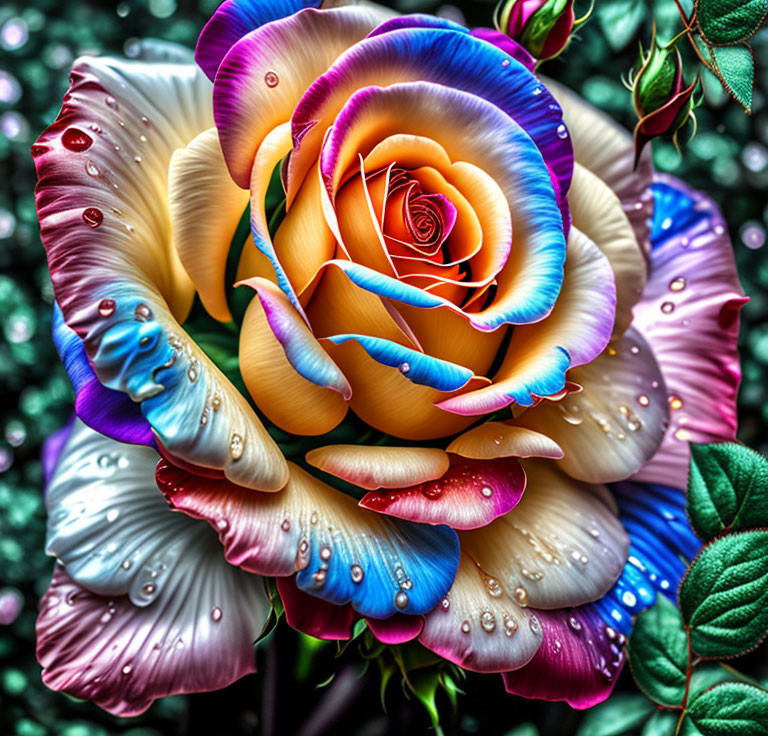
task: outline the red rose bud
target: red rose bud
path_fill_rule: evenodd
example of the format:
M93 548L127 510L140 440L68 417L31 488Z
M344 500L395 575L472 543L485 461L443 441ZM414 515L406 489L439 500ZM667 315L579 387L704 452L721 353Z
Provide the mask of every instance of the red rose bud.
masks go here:
M638 119L634 133L636 154L635 159L636 164L646 144L654 137L671 134L676 147L678 133L685 126L689 119L695 120L693 113L695 106L693 94L698 83L698 76L690 86L686 86L683 78L682 59L676 46L672 45L661 47L657 44L655 28L651 45L647 52L641 51L637 69L630 78L634 106Z
M540 61L556 57L565 49L574 30L586 20L590 13L579 19L574 18L573 0L504 0L497 6L495 22L498 29L518 42L533 56Z

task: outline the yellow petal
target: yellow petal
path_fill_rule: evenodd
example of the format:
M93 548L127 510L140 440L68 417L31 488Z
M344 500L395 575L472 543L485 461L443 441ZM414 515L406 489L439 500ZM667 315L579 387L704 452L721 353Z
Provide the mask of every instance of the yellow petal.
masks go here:
M307 452L306 459L308 463L322 471L369 490L381 488L401 488L440 478L449 469L449 458L443 450L436 448L348 445L330 445Z
M183 265L193 282L207 311L216 319L226 322L232 319L227 303L224 280L227 257L232 239L248 202L248 192L241 189L230 178L221 150L216 128L209 128L190 142L187 147L176 151L170 162L169 181L170 214L174 245Z
M545 435L532 430L499 422L487 422L466 432L452 441L446 451L474 459L491 459L501 457L515 457L526 458L531 457L562 458L563 452L556 442Z

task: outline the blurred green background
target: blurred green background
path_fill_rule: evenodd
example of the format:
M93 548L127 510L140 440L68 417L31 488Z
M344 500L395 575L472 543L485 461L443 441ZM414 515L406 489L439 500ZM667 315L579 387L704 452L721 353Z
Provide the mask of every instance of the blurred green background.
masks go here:
M39 454L42 439L67 421L73 396L50 339L50 316L53 296L36 222L34 202L35 177L29 149L37 134L57 116L72 61L82 54L130 53L132 38L151 36L193 46L204 22L217 5L217 0L21 0L0 5L0 279L2 417L0 421L0 611L19 599L24 605L13 625L0 625L0 734L24 736L105 736L109 734L223 734L321 734L329 729L362 736L424 732L430 724L422 708L392 685L387 696L388 715L381 710L376 676L359 678L359 660L349 653L339 660L340 674L330 684L318 689L336 667L335 647L321 646L282 630L258 653L264 675L254 675L219 693L169 699L155 704L144 716L120 721L92 706L46 690L33 654L37 601L51 578L52 561L44 555L44 521ZM768 453L768 318L768 260L764 257L768 211L768 108L765 97L768 78L768 30L764 29L752 40L758 67L753 115L747 116L707 72L703 75L704 103L697 113L700 133L678 154L670 142L654 141L656 168L682 177L717 199L726 214L744 287L751 300L743 312L741 340L744 378L740 396L741 440ZM680 28L673 0L598 0L593 19L579 32L562 58L545 64L543 72L564 82L629 127L634 124L630 95L620 82L636 58L638 39L648 43L653 15L667 39ZM504 695L501 678L469 676L456 713L443 701L445 733L517 736L576 734L582 715L561 704L532 703ZM478 0L450 5L422 0L398 0L392 4L401 12L430 11L473 25L491 25L493 3ZM742 663L742 669L760 676L765 656L758 653ZM634 688L625 672L618 690Z

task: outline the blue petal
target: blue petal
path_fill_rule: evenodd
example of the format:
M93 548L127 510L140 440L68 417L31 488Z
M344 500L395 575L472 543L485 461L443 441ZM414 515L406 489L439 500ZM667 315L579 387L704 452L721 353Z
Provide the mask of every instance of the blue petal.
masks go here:
M454 391L466 385L473 376L473 372L465 367L433 357L385 339L355 334L340 334L325 338L337 345L355 339L375 361L388 366L399 368L405 377L417 384L424 385L443 391Z
M652 190L654 197L654 213L651 225L651 242L652 248L658 247L669 239L677 236L711 215L708 207L703 207L695 201L693 197L678 187L664 181L655 181L652 186Z

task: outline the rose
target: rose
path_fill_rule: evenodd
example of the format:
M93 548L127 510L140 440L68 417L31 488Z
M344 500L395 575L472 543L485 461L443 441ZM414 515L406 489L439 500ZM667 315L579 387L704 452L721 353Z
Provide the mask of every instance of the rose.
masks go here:
M633 173L630 137L565 89L535 77L517 58L513 42L422 15L383 21L370 9L297 10L296 3L229 2L223 3L202 34L196 55L214 90L179 50L144 45L141 61L85 60L76 64L62 114L33 147L39 174L38 209L57 302L55 337L76 391L76 411L99 434L78 424L63 450L48 493L49 549L61 560L39 619L39 654L48 684L123 714L138 712L160 695L222 686L252 668L250 640L264 620L257 575L275 576L289 623L320 637L345 638L358 614L384 643L417 640L457 665L503 674L509 691L587 706L607 696L623 663L622 643L635 613L677 582L692 533L664 520L681 512L688 460L687 441L733 437L738 369L735 340L742 297L722 219L710 202L672 179L655 181L647 157ZM220 322L239 315L224 282L233 233L250 196L252 237L241 254L238 279L255 291L240 325L240 368L251 399L269 422L267 430L250 403L184 328L194 293ZM176 515L163 506L145 470L157 457L157 481ZM206 527L218 533L229 568L218 546L191 544ZM347 417L348 404L359 420L383 433L376 445ZM282 182L288 211L264 205L274 200L272 182ZM307 456L297 435L317 436ZM208 349L233 379L225 355ZM104 495L93 493L93 481L109 484ZM237 323L219 328L224 340Z

